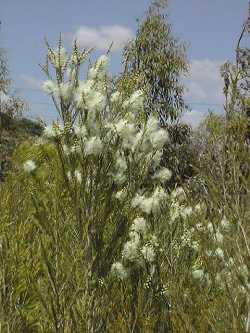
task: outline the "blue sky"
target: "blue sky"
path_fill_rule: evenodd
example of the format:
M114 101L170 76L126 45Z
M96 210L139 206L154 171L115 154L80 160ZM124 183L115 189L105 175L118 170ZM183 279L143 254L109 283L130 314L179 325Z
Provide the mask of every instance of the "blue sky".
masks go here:
M105 46L112 38L116 51L112 54L110 71L115 73L120 71L120 49L126 40L130 38L135 34L137 25L136 19L142 17L150 2L149 0L66 0L21 0L0 0L1 7L0 18L2 25L0 33L0 47L4 47L8 51L9 64L14 87L18 88L18 94L24 97L30 104L30 115L34 117L38 116L48 120L54 119L56 115L50 100L39 88L41 81L45 79L38 65L44 61L46 49L44 42L45 35L53 46L61 31L68 38L78 36L83 46L91 45L96 47L99 53L104 52ZM221 93L222 85L218 70L221 63L228 59L233 59L235 43L248 12L248 0L169 0L169 20L172 24L174 33L189 45L187 53L190 64L190 76L185 82L190 91L186 93L186 101L191 103L192 112L185 117L186 121L196 122L202 117L208 108L218 111L222 110L223 98Z

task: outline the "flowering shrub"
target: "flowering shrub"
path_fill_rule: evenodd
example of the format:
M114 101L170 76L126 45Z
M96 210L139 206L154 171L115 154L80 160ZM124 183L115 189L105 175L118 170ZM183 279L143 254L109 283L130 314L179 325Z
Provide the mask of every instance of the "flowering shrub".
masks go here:
M86 309L86 326L89 331L103 331L107 324L104 319L105 315L100 316L99 307L107 306L108 296L104 288L112 288L116 278L131 289L130 311L132 316L128 321L129 327L138 326L137 316L139 309L138 290L150 280L154 280L155 293L162 289L162 282L160 276L160 263L157 259L158 248L157 235L160 230L157 221L159 214L166 209L167 193L163 186L171 177L171 171L160 166L163 146L168 141L168 133L160 128L157 118L151 116L146 120L143 111L144 91L135 91L128 97L120 91L112 91L107 72L108 59L106 55L100 57L89 69L85 80L79 80L80 66L86 58L88 51L81 53L76 45L73 52L69 57L60 44L57 50L48 50L48 59L56 75L56 80L53 80L48 66L44 69L49 79L43 83L44 90L52 97L61 118L60 122L47 126L44 131L44 142L54 147L58 161L57 166L59 174L57 181L73 207L72 212L67 214L74 215L72 229L76 236L75 242L85 245L82 256L87 275L82 286L84 298L91 300ZM23 165L27 172L39 172L34 161L27 160ZM155 301L143 315L148 316L150 311L159 311L159 306ZM38 207L40 198L33 198ZM163 307L161 311L166 313L167 309ZM103 287L100 292L100 282ZM163 323L164 328L169 323ZM155 322L161 323L160 319ZM161 314L156 315L160 318Z

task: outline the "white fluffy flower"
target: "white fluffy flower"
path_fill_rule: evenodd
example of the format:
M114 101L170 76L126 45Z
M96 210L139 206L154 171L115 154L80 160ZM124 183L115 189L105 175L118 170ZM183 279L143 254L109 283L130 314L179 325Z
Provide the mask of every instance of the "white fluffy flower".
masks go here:
M106 70L106 68L109 62L109 57L106 55L101 55L96 62L95 66L100 70Z
M199 248L199 243L196 241L192 241L191 243L191 247L195 250L197 251Z
M177 187L176 189L172 191L171 195L172 199L176 200L177 198L179 201L183 201L185 198L185 192L183 188L181 187Z
M67 69L66 74L70 82L72 82L76 79L77 73L76 69L74 68L76 67L71 67Z
M155 168L159 166L162 158L163 152L162 150L159 150L153 155L152 160L152 164L153 168Z
M183 207L180 213L181 213L181 215L184 219L187 218L192 215L193 211L192 207Z
M118 91L115 92L111 95L110 100L112 103L117 103L121 101L122 99L122 94Z
M161 168L160 170L155 173L154 178L157 179L158 179L163 183L171 179L172 175L172 172L167 168Z
M158 202L156 200L154 201L153 197L148 197L150 198L144 198L141 203L139 207L141 208L141 210L147 214L149 214L153 211L153 207L155 207L157 203L158 206Z
M138 132L133 136L131 136L130 141L130 147L133 152L137 147L141 148L143 144L143 137L144 133L143 130L141 130Z
M213 234L214 232L214 228L212 223L210 221L207 225L207 229L209 232L209 233Z
M115 122L114 127L119 136L123 139L123 146L126 148L130 148L134 147L136 135L136 131L137 132L134 124L130 123L127 120L121 119L116 123Z
M154 192L153 195L153 199L159 202L161 202L166 199L167 195L165 191L162 187L157 187Z
M122 280L123 280L127 278L128 274L125 268L122 263L118 262L117 262L113 263L113 264L111 268L111 273L114 275L118 278Z
M118 184L122 184L126 179L126 175L125 173L127 169L127 165L126 161L122 156L118 155L117 156L115 166L115 173L113 173L113 177L114 181Z
M154 148L158 149L162 149L162 148L167 141L168 141L169 137L169 136L166 130L162 129L158 129L158 130L151 133L150 136L150 140L153 147Z
M159 128L159 123L158 119L154 116L150 116L147 121L146 130L148 134L156 132Z
M151 263L155 260L155 253L154 249L151 245L147 244L142 247L141 252L143 256L143 258L147 261Z
M75 133L78 137L82 137L81 138L86 136L87 134L87 130L85 126L83 125L79 126L76 126L75 129Z
M133 199L131 203L133 208L137 207L148 214L151 212L152 206L151 202L148 202L147 198L144 197L144 196L137 194L136 195Z
M92 110L102 109L105 105L106 101L106 97L100 92L95 89L93 80L87 80L87 81L80 83L75 95L75 99L76 101L77 107L81 107L84 105L87 109Z
M151 235L150 239L150 243L156 248L157 247L159 247L159 243L157 237L155 235Z
M69 83L61 83L58 87L58 92L59 96L66 101L68 101L70 98L72 94L72 85Z
M86 95L85 101L86 103L86 107L90 110L100 110L104 108L105 106L106 101L106 97L101 93L93 90L90 94Z
M103 80L105 76L107 67L109 60L109 58L105 55L101 55L103 56L100 56L94 65L94 66L91 67L88 73L88 79L94 80L95 81L99 80Z
M74 175L78 183L81 184L82 180L82 176L79 170L75 170Z
M147 225L146 227L146 222L144 218L140 217L136 218L135 218L131 227L131 230L135 231L135 232L143 234L145 232Z
M78 92L82 94L87 95L90 93L93 88L94 84L94 81L90 80L88 80L80 82L78 89Z
M194 209L196 213L200 213L202 210L202 206L199 202L197 205L195 205Z
M221 248L217 248L215 251L215 255L221 259L225 258L224 257L224 253L222 249Z
M126 190L125 191L124 189L119 191L115 194L115 198L119 200L124 200L126 196L127 195Z
M116 168L116 169L120 171L121 172L125 172L127 168L127 164L125 159L122 157L118 155L116 159L116 164L115 162Z
M42 86L42 88L46 93L51 94L57 94L58 92L58 87L52 80L48 80L44 82Z
M230 227L230 223L227 219L225 215L224 215L221 221L221 226L223 229L228 230Z
M117 171L119 172L117 172L114 174L112 174L114 182L117 184L122 185L126 180L126 175L124 173Z
M78 54L75 52L73 52L70 59L72 64L75 65L77 65L79 61L78 60Z
M137 207L147 214L150 214L151 212L155 213L159 210L161 202L165 199L167 195L165 191L162 188L158 187L157 187L151 197L145 197L141 195L137 194L133 200L132 201L132 207Z
M171 204L170 215L170 222L172 222L172 223L181 216L182 205L181 207L178 202L175 202Z
M100 138L96 136L89 138L85 143L85 151L86 155L99 155L101 152L103 148L103 144Z
M109 124L110 127L115 129L119 135L120 134L124 131L124 130L127 124L127 120L121 119L116 123L114 124Z
M36 169L36 165L34 161L32 160L28 160L23 164L23 168L26 173L30 173Z
M43 135L48 138L54 138L58 136L62 130L61 126L57 124L55 125L50 125L46 126L43 132Z
M203 279L205 275L203 270L201 269L197 269L199 270L194 270L192 273L193 278L197 280L201 280Z
M70 153L70 148L66 145L64 144L62 147L62 149L65 155L68 156Z
M139 242L139 238L135 236L125 243L122 253L123 258L126 259L130 261L136 261L138 258L138 252Z
M71 181L72 179L72 172L70 171L68 171L66 175L67 175L68 180Z
M130 240L131 240L139 244L140 238L139 234L133 230L132 229L129 233Z
M130 98L123 103L123 106L126 107L130 106L135 109L139 109L143 108L144 95L142 91L140 90L136 91L130 96Z
M223 242L223 238L224 238L222 234L218 231L217 231L215 235L215 239L218 243L222 243Z

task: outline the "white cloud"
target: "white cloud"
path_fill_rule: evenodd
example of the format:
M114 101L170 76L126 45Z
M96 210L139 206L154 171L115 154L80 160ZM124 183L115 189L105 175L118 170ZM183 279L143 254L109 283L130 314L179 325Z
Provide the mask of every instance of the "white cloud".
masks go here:
M72 40L76 39L81 46L87 48L92 47L102 51L107 51L112 43L113 43L112 47L112 51L118 51L123 48L126 43L133 38L133 33L131 29L127 27L118 25L110 25L112 26L93 27L81 26L77 29L75 33L70 33L64 34Z
M182 118L183 121L195 127L208 115L208 109L212 110L216 113L223 113L223 104L224 100L223 91L223 81L220 75L220 67L223 63L223 61L215 61L208 59L201 59L199 60L193 60L190 65L189 77L184 80L184 83L187 88L187 92L185 94L185 100L190 105L191 111L185 113Z
M223 104L223 81L220 75L220 67L223 63L223 61L215 61L208 59L203 59L199 60L193 60L190 65L190 76L185 80L188 90L185 96L186 100L191 103L200 102L213 105L214 104Z
M42 85L43 81L37 79L31 76L25 74L21 74L20 77L24 82L28 88L37 89L41 89L42 87Z
M205 118L208 114L208 112L206 112L199 110L193 110L186 112L182 117L182 121L192 126L193 127L197 127L200 123L201 121L205 119Z

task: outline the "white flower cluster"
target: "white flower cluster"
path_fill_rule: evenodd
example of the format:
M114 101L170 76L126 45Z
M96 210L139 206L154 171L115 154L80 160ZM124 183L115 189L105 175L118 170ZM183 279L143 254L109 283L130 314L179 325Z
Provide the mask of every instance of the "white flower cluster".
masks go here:
M153 193L151 197L146 197L143 195L137 194L132 201L132 207L134 208L138 208L143 212L147 214L156 213L158 212L163 202L167 197L167 194L163 188L159 187L157 187Z
M96 156L100 154L102 150L103 146L103 144L100 138L101 137L96 136L92 136L94 137L90 137L86 142L85 140L84 146L86 155L94 155Z
M124 101L123 106L124 108L128 107L134 111L136 111L143 108L144 97L144 93L140 90L136 91L130 96L128 100Z
M125 199L127 195L126 190L127 189L121 189L123 190L119 190L115 195L115 197L116 199L121 201Z
M130 239L125 244L122 253L122 257L126 260L132 262L138 262L140 259L139 247L140 243L140 236L135 232L130 232Z
M213 239L216 244L220 244L224 242L224 238L225 234L229 231L232 225L224 215L222 219L218 224L219 225L212 224L210 221L206 226L206 232L211 235Z
M83 82L81 83L78 88L75 95L76 104L78 108L79 108L83 107L87 109L91 112L99 111L105 107L106 99L106 98L101 91L96 90L95 86L95 82L91 80L87 80L89 81Z
M156 237L152 236L147 239L146 235L147 229L148 231L146 220L141 217L136 217L131 226L129 234L129 239L124 245L122 252L122 257L124 264L117 262L113 264L111 271L112 274L122 279L129 276L129 272L131 267L143 267L145 263L149 265L150 271L153 275L154 271L154 262L156 258L156 253L155 248L158 247L158 243Z
M43 132L43 134L46 138L50 139L55 138L60 135L63 131L62 125L61 127L59 124L54 124L46 126Z
M168 134L165 129L160 128L158 119L154 116L149 117L147 121L143 124L138 118L139 111L143 108L144 94L141 90L135 91L124 101L122 93L118 91L113 92L110 98L111 104L107 103L107 88L106 71L109 58L105 55L101 56L89 70L86 81L72 80L72 72L73 64L78 65L80 60L79 54L75 53L67 60L65 49L61 48L58 50L49 50L49 59L54 66L60 66L65 65L69 70L70 73L68 82L57 84L50 80L46 81L43 86L47 93L62 97L66 101L74 101L76 109L81 111L82 116L79 120L78 126L74 127L73 131L79 143L71 147L62 143L65 156L75 152L79 153L84 152L86 156L92 155L97 156L106 150L111 152L116 157L116 161L112 165L114 168L109 173L117 184L122 184L126 183L128 175L127 171L129 167L128 163L135 161L143 166L143 168L137 168L143 170L145 177L150 168L158 168L157 172L152 176L156 183L163 183L171 178L171 171L166 168L159 168L160 163L162 154L162 149L168 138ZM151 198L147 197L143 198L138 205L141 209L149 214L152 211L158 211L162 192L157 189ZM45 128L44 135L49 138L54 138L61 134L62 130L58 124ZM112 112L111 107L116 107L115 103L120 103L120 108L123 112ZM103 117L106 111L107 116ZM77 86L73 85L77 82Z
M133 222L132 227L131 225L131 230L139 234L144 234L144 233L146 230L146 222L144 218L140 217L136 218Z
M126 117L120 118L111 122L106 122L106 128L108 131L107 136L110 138L118 137L122 149L130 151L137 154L133 155L136 160L154 168L158 166L160 162L162 154L162 149L164 145L168 139L168 134L164 129L159 128L159 123L156 117L150 117L146 123L142 126L137 126L136 122L135 117L130 117L133 111L129 109L130 112L126 112ZM158 171L158 174L154 177L161 182L163 182L170 179L171 173L168 169L164 168ZM133 94L133 101L135 97ZM134 94L137 96L139 94Z
M105 55L101 55L93 67L91 67L88 73L88 78L89 80L98 81L98 80L102 81L105 79L106 73L106 69L109 62L109 58Z
M122 280L126 279L128 275L128 274L125 268L122 263L118 262L117 262L113 263L113 264L111 268L111 273L118 278Z
M121 154L117 153L116 156L115 167L115 171L113 174L113 180L118 184L122 184L126 181L127 177L126 178L127 163L125 159Z
M34 161L32 160L28 160L23 164L23 168L26 173L30 173L34 171L36 169L36 165Z
M48 80L44 82L43 83L42 87L45 92L49 94L54 94L58 93L58 89L57 85L54 81L50 80Z
M75 129L75 133L78 138L83 138L87 136L87 131L86 126L82 125L80 126L76 126Z
M193 211L193 209L191 206L187 206L185 202L185 197L186 199L185 193L183 188L179 187L178 187L174 190L173 190L170 196L171 201L170 210L170 222L172 223L176 221L180 217L184 219L184 220L191 216L196 210L196 207Z
M155 251L152 245L151 244L147 244L142 247L141 252L143 256L143 257L146 261L150 263L154 262L155 258Z
M162 168L154 174L153 178L160 180L160 182L165 183L165 182L170 180L172 176L172 172L167 168Z
M82 175L80 171L79 170L75 170L73 173L70 171L67 172L67 176L70 181L72 181L74 178L80 185L82 181Z
M193 271L192 274L193 278L196 280L202 280L204 278L205 274L203 270L204 269L197 269Z

